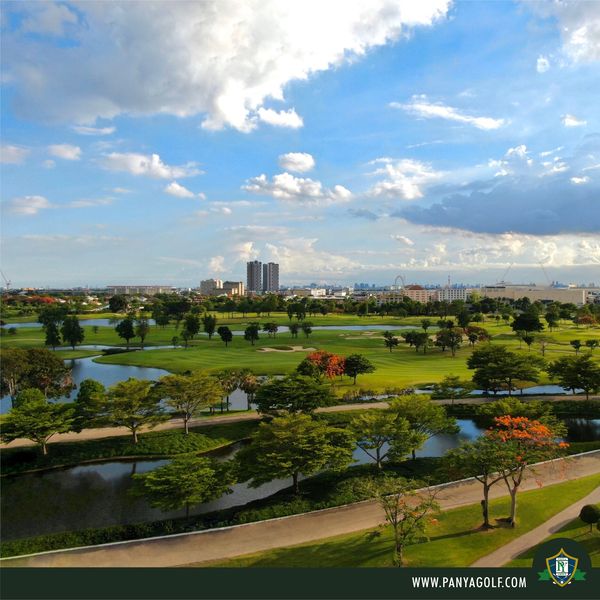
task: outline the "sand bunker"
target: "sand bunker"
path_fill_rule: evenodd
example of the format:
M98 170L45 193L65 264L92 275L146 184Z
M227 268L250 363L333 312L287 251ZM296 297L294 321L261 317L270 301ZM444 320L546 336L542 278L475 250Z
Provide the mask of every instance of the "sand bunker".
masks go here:
M287 349L270 347L265 347L257 349L260 352L281 352L285 353L294 352L312 352L317 350L311 347L307 348L300 346L288 346Z

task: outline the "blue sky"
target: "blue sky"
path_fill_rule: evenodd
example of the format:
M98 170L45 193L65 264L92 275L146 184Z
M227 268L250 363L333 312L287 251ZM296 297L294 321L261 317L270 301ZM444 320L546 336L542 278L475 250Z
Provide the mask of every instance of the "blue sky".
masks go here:
M2 7L2 269L16 286L157 283L188 286L210 276L242 280L248 259L280 262L282 284L365 281L390 284L398 273L418 283L441 283L447 280L492 283L512 264L511 280L546 282L541 263L553 280L600 283L600 2L391 2L302 2L225 0L199 3L3 2Z

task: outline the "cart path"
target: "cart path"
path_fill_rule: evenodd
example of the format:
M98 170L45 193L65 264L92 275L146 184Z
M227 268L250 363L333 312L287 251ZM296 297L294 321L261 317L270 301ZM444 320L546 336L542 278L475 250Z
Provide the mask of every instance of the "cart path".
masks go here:
M514 559L524 552L535 546L543 540L555 533L560 529L578 516L582 507L587 504L596 504L600 503L600 485L588 495L549 519L541 525L520 537L503 546L490 554L479 559L470 566L475 567L500 567Z
M48 443L82 441L121 436L130 436L131 432L123 427L86 428L80 433L72 432L54 435ZM220 415L212 417L199 418L190 420L190 427L200 427L218 424L257 420L262 417L254 410L246 412ZM341 412L365 409L382 409L388 407L388 403L383 401L369 402L346 404L316 409L317 413ZM521 399L557 401L564 400L584 400L584 397L560 396L523 396L516 395L512 397ZM158 425L151 431L161 431L182 428L183 424L181 419L174 419ZM8 443L0 443L0 448L9 448L26 447L35 445L31 440L20 438ZM460 404L477 404L494 401L501 398L483 398L461 399ZM436 400L435 402L441 404L451 404L456 401L448 400ZM590 399L600 399L600 396L590 396ZM142 428L141 433L149 430Z
M200 562L224 560L236 556L304 543L376 527L386 520L377 500L368 501L308 513L218 529L76 549L55 551L0 561L1 566L52 567L170 567ZM600 450L536 465L534 473L528 469L521 490L538 489L537 480L541 478L545 485L564 482L600 472ZM480 482L471 479L442 485L437 499L443 510L480 502L482 494ZM507 495L507 488L498 484L492 487L490 497L495 498Z

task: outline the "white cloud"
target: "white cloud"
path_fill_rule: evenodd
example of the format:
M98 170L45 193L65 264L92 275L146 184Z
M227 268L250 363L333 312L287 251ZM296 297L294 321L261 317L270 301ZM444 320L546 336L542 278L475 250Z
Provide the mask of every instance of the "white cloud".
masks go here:
M173 181L167 185L164 189L165 192L171 195L176 196L182 198L192 198L197 197L195 193L189 190L175 181Z
M307 172L313 169L315 165L315 160L311 154L299 152L291 152L279 156L278 163L281 168L287 171L298 172L302 173Z
M300 119L293 110L259 112L266 100L283 101L285 85L359 58L374 48L396 41L416 27L427 27L446 17L451 0L423 0L419 2L398 2L394 0L351 0L296 2L283 2L279 0L207 0L202 2L88 2L76 4L81 17L71 44L58 45L30 39L18 33L7 40L4 48L7 73L15 87L15 105L27 116L63 122L94 123L97 118L111 118L123 114L131 115L170 114L180 116L205 115L204 126L212 130L230 126L243 131L251 130L260 119L284 126L299 126Z
M112 189L113 194L114 193L123 194L127 194L132 192L132 190L126 188L120 187L116 187Z
M600 60L600 3L593 1L583 1L577 2L560 0L562 1L526 3L528 7L542 16L555 18L560 28L563 45L562 50L567 57L574 62L590 62Z
M540 55L537 59L536 65L536 69L538 73L543 73L547 72L550 68L550 63L547 57Z
M257 259L259 254L259 250L254 247L254 242L250 241L246 241L240 243L233 246L233 251L234 251L236 260L244 262Z
M221 273L226 271L224 262L226 257L219 255L210 258L208 267L211 272L216 273Z
M381 165L371 174L377 176L384 176L368 192L374 196L385 196L412 200L423 197L425 187L441 179L444 174L443 172L434 171L430 164L411 159L393 159L388 157L375 159L371 164Z
M430 103L425 95L414 95L409 103L405 103L391 102L389 106L396 109L400 109L422 118L440 118L467 124L472 125L477 128L483 130L492 130L497 129L507 122L503 119L499 119L488 117L477 117L461 113L458 109L438 103Z
M180 166L170 166L162 162L161 158L158 154L146 155L135 153L118 153L114 152L105 155L101 163L104 168L114 171L125 171L137 176L141 175L156 178L170 179L194 176L202 172L196 167L196 163L191 162Z
M80 160L81 156L81 148L77 146L68 144L56 144L48 146L48 151L52 156L66 160Z
M14 214L26 216L36 215L40 210L52 208L52 204L44 196L36 195L31 196L25 196L14 198L8 202L8 211Z
M294 201L302 203L323 205L347 202L351 199L352 195L350 191L341 185L335 185L332 189L323 188L322 183L308 178L298 178L286 172L274 176L270 182L265 174L249 179L242 189L254 193L268 195L284 201Z
M113 198L107 197L108 198L90 199L84 199L76 200L71 202L66 206L73 208L85 208L99 206L105 206L109 205L113 203Z
M55 161L50 159L45 159L42 164L45 167L43 168L51 169L55 168L56 164L56 162Z
M7 164L22 164L29 153L29 149L19 146L7 144L8 145L2 144L0 147L0 163Z
M570 180L573 184L578 185L582 185L588 183L591 179L587 176L579 177L575 176L570 178Z
M248 237L272 239L274 237L278 237L286 235L288 232L288 228L283 226L255 225L239 225L228 227L224 230L238 234L244 237Z
M407 237L403 235L391 235L391 238L407 246L414 246L414 241Z
M113 126L97 128L99 127L81 126L73 126L72 129L76 132L82 135L101 136L106 135L110 135L116 131L116 127Z
M292 108L286 111L276 111L272 109L265 109L261 107L258 110L258 117L261 121L271 125L295 129L303 126L303 119L296 113L295 109Z
M579 119L571 114L565 114L562 118L562 122L565 127L574 127L585 126L587 123L587 121Z
M46 34L56 36L62 36L65 32L66 26L76 24L78 21L77 15L70 10L66 5L52 2L31 2L27 4L28 16L21 22L21 29L25 32L29 33Z

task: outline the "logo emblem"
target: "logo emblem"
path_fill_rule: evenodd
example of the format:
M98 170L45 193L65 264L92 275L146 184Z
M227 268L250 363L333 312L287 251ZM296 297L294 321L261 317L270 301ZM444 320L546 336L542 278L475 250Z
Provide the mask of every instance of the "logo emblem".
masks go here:
M548 573L552 581L561 587L563 587L571 583L572 578L579 579L581 578L576 576L579 559L568 554L567 554L562 547L558 553L550 557L546 558L546 564Z

